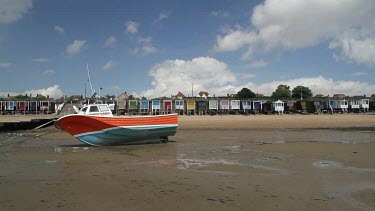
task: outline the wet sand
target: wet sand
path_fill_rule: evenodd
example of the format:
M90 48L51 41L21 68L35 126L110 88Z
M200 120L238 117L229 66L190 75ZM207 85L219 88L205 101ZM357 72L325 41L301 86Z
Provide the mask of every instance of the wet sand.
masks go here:
M100 147L92 147L82 144L68 134L50 127L39 130L0 134L0 210L178 210L358 210L375 210L375 115L360 115L299 115L269 116L265 115L253 116L179 116L179 126L177 134L170 138L171 142L164 144L154 144Z

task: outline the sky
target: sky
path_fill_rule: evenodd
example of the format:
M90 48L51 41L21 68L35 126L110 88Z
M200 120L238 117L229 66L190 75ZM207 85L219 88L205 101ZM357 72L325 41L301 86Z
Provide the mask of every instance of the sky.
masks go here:
M87 97L91 96L92 91L88 83L87 66L90 71L91 81L94 90L102 95L118 95L124 92L139 97L151 98L175 95L180 91L187 96L196 95L201 91L206 91L212 96L223 96L236 93L245 87L250 89L255 93L270 95L281 84L285 84L293 88L300 85L309 87L315 95L320 94L327 95L340 94L369 96L375 92L375 1L371 0L282 0L165 0L161 1L143 0L0 0L0 96L23 94L41 94L56 98L66 95L84 95L86 89Z

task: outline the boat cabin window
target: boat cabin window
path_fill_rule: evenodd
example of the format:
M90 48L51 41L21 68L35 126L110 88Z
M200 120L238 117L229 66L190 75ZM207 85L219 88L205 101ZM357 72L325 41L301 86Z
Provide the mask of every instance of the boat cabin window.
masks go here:
M99 105L99 108L101 112L104 112L109 111L108 107L105 105Z
M87 108L88 107L84 107L83 109L82 107L82 112L86 112Z
M99 112L99 110L97 106L91 106L90 109L89 113L90 112Z

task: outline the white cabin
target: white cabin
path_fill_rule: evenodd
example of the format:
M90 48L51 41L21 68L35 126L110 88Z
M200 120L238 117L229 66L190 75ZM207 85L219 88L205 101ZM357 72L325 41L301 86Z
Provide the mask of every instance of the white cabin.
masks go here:
M367 111L369 110L369 99L361 99L359 102L360 109L364 109L362 110Z
M85 105L78 113L78 114L82 115L86 115L103 116L112 117L113 115L108 105L109 104L91 104L89 105Z
M338 100L336 101L337 105L337 109L341 109L343 112L347 112L348 110L348 101L346 100Z
M279 101L272 102L272 109L275 113L282 114L284 111L284 102L280 101L282 100L277 100Z
M233 110L239 110L240 108L240 100L231 100L230 103L230 109Z

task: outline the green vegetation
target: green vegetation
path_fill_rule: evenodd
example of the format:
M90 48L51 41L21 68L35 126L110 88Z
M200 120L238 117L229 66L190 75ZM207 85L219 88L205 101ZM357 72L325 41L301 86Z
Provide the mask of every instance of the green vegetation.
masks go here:
M255 98L256 97L255 93L250 90L251 89L246 88L242 88L242 90L237 93L237 97L241 99L243 99L247 98L247 99L251 98Z
M291 98L291 94L290 87L286 85L281 85L283 84L279 85L275 91L273 92L271 97L274 99L289 99Z
M312 97L313 95L312 91L307 87L303 86L299 86L295 87L292 91L292 96L293 98L297 98L308 99Z

